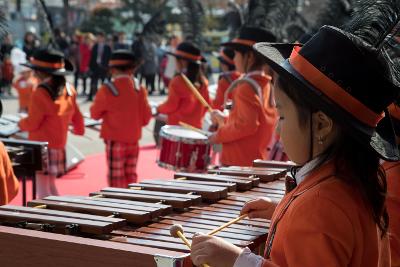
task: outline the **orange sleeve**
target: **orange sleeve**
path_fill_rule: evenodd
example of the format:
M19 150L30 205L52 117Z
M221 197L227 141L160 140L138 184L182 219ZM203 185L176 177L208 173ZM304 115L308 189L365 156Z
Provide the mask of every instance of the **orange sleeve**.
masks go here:
M355 234L356 229L342 209L329 199L320 196L316 202L314 197L308 199L299 204L290 216L291 221L295 222L285 229L281 229L290 239L283 240L283 244L287 266L323 266L327 267L342 266L347 266L351 259L356 238Z
M0 143L1 163L3 168L0 172L1 173L3 174L1 178L0 186L2 190L0 192L0 205L3 205L8 203L17 195L19 187L19 183L17 179L14 174L13 170L12 165L7 152L3 143L1 141Z
M225 125L223 126L217 131L216 140L217 143L225 143L234 141L245 137L254 134L259 126L259 117L260 102L253 89L250 88L250 85L244 84L235 89L234 98L234 108L237 111L232 111Z
M223 110L224 98L225 92L229 85L228 81L225 78L221 77L218 82L216 96L212 103L212 107L215 109Z
M23 119L19 122L19 128L23 131L33 131L38 129L43 121L45 117L45 107L47 106L46 99L47 98L49 98L46 91L42 89L36 89L32 94L31 100L29 106L29 110L28 117L27 117Z
M79 135L84 135L85 131L84 120L83 116L76 102L76 94L72 97L74 97L74 113L72 118L73 132L74 134Z
M91 117L96 120L98 120L102 118L107 111L107 103L106 90L108 89L103 86L101 86L96 95L93 103L91 107L90 108Z
M179 102L180 98L179 89L182 85L183 81L181 77L179 76L175 76L171 81L168 87L169 92L167 100L165 102L158 106L157 110L159 113L168 114L175 112L178 108L179 106Z
M145 88L141 88L142 97L141 102L142 107L141 110L143 112L142 115L142 125L144 126L148 124L152 116L151 112L151 108L148 102L147 95L147 91Z

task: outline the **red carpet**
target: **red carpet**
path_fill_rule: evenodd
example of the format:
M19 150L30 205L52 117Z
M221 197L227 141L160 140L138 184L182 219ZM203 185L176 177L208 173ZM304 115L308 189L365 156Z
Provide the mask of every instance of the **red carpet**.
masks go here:
M60 195L77 195L88 196L89 193L97 191L107 186L107 170L105 154L100 154L87 156L84 161L75 168L61 178L56 180L57 188L59 191ZM139 157L137 170L139 181L147 179L172 179L175 172L161 168L156 163L157 151L156 147L153 145L141 147ZM10 203L16 205L22 205L22 183L18 196ZM31 181L27 181L27 199L28 201L32 199L32 186Z

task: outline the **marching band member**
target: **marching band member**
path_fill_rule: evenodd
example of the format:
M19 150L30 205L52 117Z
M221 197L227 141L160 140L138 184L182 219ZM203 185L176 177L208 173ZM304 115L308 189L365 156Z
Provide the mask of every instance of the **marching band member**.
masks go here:
M214 124L218 125L218 130L208 139L212 143L222 143L221 164L226 165L251 166L254 159L267 159L267 148L273 134L277 119L276 110L273 103L273 98L270 85L271 76L262 56L252 50L252 45L258 42L275 42L275 37L265 29L252 27L243 27L239 33L239 37L227 43L221 45L232 48L235 52L234 60L237 71L246 74L233 83L228 90L227 94L232 94L232 107L229 115L226 119L224 114L218 110L212 112L211 117Z
M167 52L176 57L177 69L178 73L170 82L168 88L168 99L158 107L156 112L168 115L167 124L172 125L178 125L180 121L191 125L197 128L201 128L203 116L206 112L206 109L193 94L179 73L185 74L192 84L195 86L206 101L210 103L208 91L208 82L202 72L200 67L202 60L204 60L199 49L189 42L183 42L179 44L174 52Z
M216 95L215 99L212 102L212 107L219 110L223 111L225 107L224 106L225 102L232 100L232 93L227 94L225 100L225 94L229 86L236 80L240 77L241 73L237 71L235 66L234 59L235 54L234 50L229 48L225 48L221 50L218 59L220 63L220 67L222 72L219 77Z
M4 205L9 203L17 194L19 189L19 182L17 178L14 173L11 161L9 157L6 149L3 143L0 141L0 205ZM2 112L2 103L0 100L0 117Z
M390 118L385 111L399 93L399 89L396 85L399 78L392 71L390 63L381 59L379 47L383 47L388 38L379 35L378 42L371 44L355 34L325 25L301 48L295 47L287 61L273 44L263 43L255 45L256 50L263 54L274 71L274 93L279 116L278 130L287 154L291 160L301 167L293 171L297 186L283 198L279 204L267 198L247 202L241 212L251 218L259 217L271 220L264 258L253 254L247 249L241 249L214 236L198 235L193 237L191 256L195 265L206 263L212 266L256 267L315 266L391 266L388 244L388 216L385 206L386 184L385 174L380 166L380 158L392 161L399 161L399 152ZM380 33L391 33L385 27ZM357 29L358 23L352 32L361 33Z
M32 70L26 67L22 66L22 68L20 72L20 77L13 83L13 87L17 90L18 94L19 104L19 108L18 112L21 113L27 113L30 101L31 96L34 89L38 85L38 81L37 79L33 74Z
M112 53L109 63L109 67L111 71L112 81L104 83L100 88L90 109L91 117L96 120L103 119L100 135L103 138L106 145L106 153L108 168L108 178L110 186L127 188L130 183L137 182L137 177L136 168L139 151L139 146L138 142L141 137L142 128L147 125L151 117L151 110L147 98L147 90L142 86L140 86L137 80L132 77L140 64L140 60L128 50L117 50Z
M390 220L389 221L389 235L391 251L391 267L400 267L400 178L400 162L389 162L387 161L383 163L383 167L386 173L388 193L387 194L386 204ZM392 104L389 108L389 112L392 118L393 123L396 134L397 143L400 149L400 107L396 104Z
M76 92L72 85L66 82L65 75L73 73L73 66L69 60L65 59L61 52L53 50L38 50L33 56L29 62L22 65L32 69L40 82L36 89L32 93L28 116L19 122L19 128L23 131L29 131L29 140L42 141L48 142L48 157L49 161L47 170L37 176L38 195L39 199L49 195L59 195L55 183L55 178L63 175L66 171L66 153L65 148L67 140L67 135L70 122L73 126L73 133L79 135L83 135L85 130L82 115L76 102Z

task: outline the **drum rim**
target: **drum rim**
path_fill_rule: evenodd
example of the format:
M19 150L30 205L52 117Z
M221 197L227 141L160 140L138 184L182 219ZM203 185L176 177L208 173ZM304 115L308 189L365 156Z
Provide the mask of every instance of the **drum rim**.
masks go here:
M171 164L162 162L158 158L156 161L159 166L167 169L176 171L185 172L192 172L194 171L189 171L188 168L182 167L177 167ZM206 166L204 169L195 169L197 170L193 173L202 172L208 169L207 168Z
M206 136L205 135L205 139L200 139L184 137L176 136L170 134L166 132L165 133L165 129L171 128L175 128L188 130L190 130L178 125L165 125L160 128L159 137L162 137L168 140L175 141L184 141L185 144L199 144L210 145Z

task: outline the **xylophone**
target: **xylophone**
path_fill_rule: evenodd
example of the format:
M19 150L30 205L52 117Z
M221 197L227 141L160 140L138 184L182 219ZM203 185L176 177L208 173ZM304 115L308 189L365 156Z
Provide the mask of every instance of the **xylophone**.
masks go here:
M170 236L170 227L178 223L184 227L185 235L190 241L194 233L199 232L207 233L238 216L245 202L258 196L267 196L278 199L284 196L284 183L283 178L286 174L286 168L242 168L241 176L227 174L221 175L213 173L204 174L176 173L173 180L146 180L139 183L130 184L129 188L107 188L91 193L89 197L83 196L51 196L29 202L27 207L7 205L0 207L0 254L3 266L147 266L165 267L192 266L188 249L180 240ZM215 234L240 247L247 246L255 252L262 251L267 235L269 221L261 219L244 219ZM263 172L263 178L258 177L259 172Z

